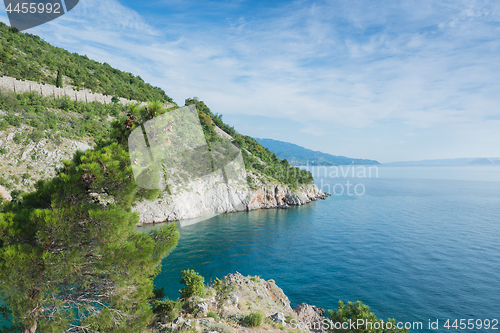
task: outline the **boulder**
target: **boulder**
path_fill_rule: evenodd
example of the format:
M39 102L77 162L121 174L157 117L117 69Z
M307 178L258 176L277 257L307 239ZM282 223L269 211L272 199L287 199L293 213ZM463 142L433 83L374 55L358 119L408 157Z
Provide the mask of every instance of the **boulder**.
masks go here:
M285 317L284 313L280 312L278 312L274 314L269 317L275 322L282 325L285 325Z
M207 311L208 313L208 304L205 302L203 302L199 304L196 307L198 310L205 314Z
M299 321L303 322L307 324L312 327L318 327L318 329L312 329L311 332L325 332L320 324L324 318L325 310L322 308L317 308L319 307L309 305L305 303L303 303L294 308L294 312L296 312Z

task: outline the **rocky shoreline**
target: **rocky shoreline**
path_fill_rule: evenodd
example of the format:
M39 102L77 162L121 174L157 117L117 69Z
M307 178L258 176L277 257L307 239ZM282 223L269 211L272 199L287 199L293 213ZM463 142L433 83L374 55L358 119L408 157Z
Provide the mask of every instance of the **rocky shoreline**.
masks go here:
M132 209L139 213L140 218L139 225L183 220L197 218L207 215L276 208L286 209L292 206L300 206L318 200L326 199L330 194L322 192L315 184L302 185L297 189L291 189L287 186L280 184L267 184L247 193L243 193L229 186L217 179L217 175L213 175L202 180L196 180L191 190L175 195L162 194L154 200L143 200L135 203Z
M176 313L174 317L158 316L154 328L154 332L172 332L176 331L191 332L229 333L244 332L304 332L325 333L323 322L329 320L324 317L325 309L303 303L292 309L289 299L273 280L265 280L256 276L244 276L237 272L222 278L223 283L228 284L231 290L226 297L222 297L213 288L207 288L205 297L194 296L184 302L193 305ZM256 327L245 324L244 317L254 313L260 313L263 318L262 323Z

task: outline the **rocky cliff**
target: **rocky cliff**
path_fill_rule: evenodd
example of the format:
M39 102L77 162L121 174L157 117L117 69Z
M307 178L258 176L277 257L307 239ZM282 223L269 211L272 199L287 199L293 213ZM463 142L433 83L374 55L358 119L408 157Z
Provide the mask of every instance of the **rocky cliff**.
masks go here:
M247 173L252 181L252 187L246 192L241 191L238 187L229 185L224 181L222 172L211 174L192 182L189 190L173 195L164 192L154 200L144 200L136 203L133 209L139 213L141 224L188 219L207 215L259 209L284 208L295 205L301 205L329 196L320 190L314 184L304 185L294 189L281 184L263 181L259 176L250 172ZM26 125L19 128L10 128L4 131L0 131L0 144L4 150L0 157L1 178L8 184L0 184L0 195L7 200L11 199L9 194L11 190L32 191L37 180L55 176L57 167L62 167L62 159L70 159L76 150L89 150L93 144L90 140L85 142L63 139L63 143L57 146L47 139L26 145L13 143L12 138L15 134L26 130ZM101 197L101 203L107 201Z
M215 173L192 182L190 190L174 195L164 192L156 200L143 200L138 202L133 206L133 210L139 212L141 224L196 218L205 215L274 208L287 208L293 205L302 205L320 199L326 198L329 194L324 193L313 184L305 185L293 190L286 186L274 183L263 184L245 193L235 187L226 184L223 180L223 176L219 173Z
M289 299L273 280L265 280L255 276L244 276L237 272L222 278L223 283L228 285L230 290L225 297L208 286L206 290L206 296L202 298L193 295L186 303L193 305L175 313L170 313L174 317L160 316L154 326L154 332L170 332L177 331L234 333L239 332L304 332L326 333L324 322L331 322L324 317L325 309L303 303L292 309ZM262 322L258 325L249 325L244 318L253 313L262 315Z

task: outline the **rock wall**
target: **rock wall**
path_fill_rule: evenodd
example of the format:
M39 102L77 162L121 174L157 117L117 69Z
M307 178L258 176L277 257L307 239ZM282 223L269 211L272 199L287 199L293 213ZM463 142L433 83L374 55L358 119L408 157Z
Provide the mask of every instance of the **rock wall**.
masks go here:
M73 100L88 102L92 102L96 101L105 104L113 103L111 102L112 96L105 95L98 93L94 93L89 90L81 90L77 91L70 88L58 88L55 86L47 84L41 84L28 80L22 81L11 77L4 76L0 78L0 89L9 90L18 93L30 92L34 91L39 93L43 96L48 96L52 95L59 97L67 96ZM126 105L132 103L138 103L136 100L128 100L124 98L119 98L121 104ZM165 107L168 108L174 106L174 104L166 104ZM141 102L139 106L147 105L147 102Z
M293 205L302 205L320 199L326 198L329 194L324 193L314 184L305 185L296 190L292 190L284 185L276 184L265 185L249 192L244 193L236 188L226 184L221 173L214 173L198 179L190 184L190 190L174 195L163 193L156 199L151 201L147 200L136 202L132 209L140 214L140 224L144 224L189 219L200 217L206 215L275 208L288 208Z

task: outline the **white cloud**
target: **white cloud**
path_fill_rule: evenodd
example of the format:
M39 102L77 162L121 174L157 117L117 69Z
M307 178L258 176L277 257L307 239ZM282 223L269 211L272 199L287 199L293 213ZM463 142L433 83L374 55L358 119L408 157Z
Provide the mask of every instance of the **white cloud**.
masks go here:
M195 17L184 14L177 20L171 16L165 27L153 26L138 13L114 0L105 1L85 0L64 17L32 30L50 42L141 76L148 81L161 87L181 105L186 97L197 96L218 113L268 116L290 119L305 123L303 132L315 135L328 132L316 131L320 124L334 124L349 128L366 128L384 121L395 121L411 130L421 128L434 128L438 131L461 131L473 135L483 127L491 129L491 116L499 115L500 33L496 24L500 18L500 3L483 1L351 1L319 2L297 1L278 8L268 8L262 16L239 13L235 16L220 14L221 22L205 21L198 25ZM182 6L191 1L169 1L170 5ZM491 143L487 145L492 152L497 148ZM241 4L231 3L232 10ZM228 8L212 3L220 9Z

